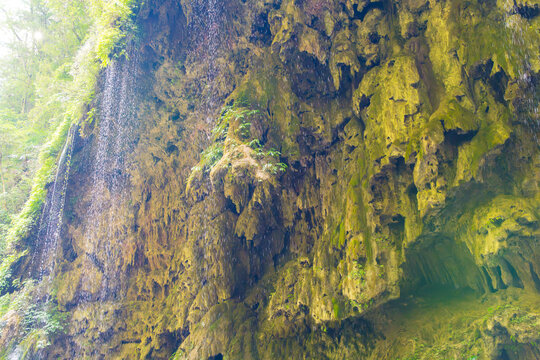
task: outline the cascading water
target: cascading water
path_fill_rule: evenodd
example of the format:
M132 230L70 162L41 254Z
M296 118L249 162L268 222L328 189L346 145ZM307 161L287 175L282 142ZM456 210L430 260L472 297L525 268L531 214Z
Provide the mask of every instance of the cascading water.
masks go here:
M195 3L192 19L189 26L192 28L187 31L196 34L202 34L196 40L194 46L190 51L190 55L198 58L204 65L206 69L205 76L201 78L202 96L196 110L197 113L203 114L207 124L213 127L216 122L216 115L218 115L219 106L222 102L219 86L220 78L222 71L222 66L219 58L220 54L226 44L225 33L222 28L224 11L223 12L224 2L219 0L200 0ZM208 209L205 203L205 209L202 216L200 229L190 229L190 231L198 234L202 250L211 248L208 233L208 227L203 225L211 223ZM202 255L204 259L201 263L201 268L200 270L202 274L209 274L211 270L213 255L203 250ZM203 297L205 302L211 302L207 294L203 292ZM206 135L209 143L211 141L212 135L209 131ZM206 283L208 279L204 278L202 283ZM230 257L235 256L232 254L228 254Z
M66 141L59 158L55 177L46 202L43 208L38 229L36 244L31 263L35 265L30 269L30 278L36 279L36 286L32 294L33 301L31 305L32 311L28 312L25 319L28 323L28 327L34 329L41 329L46 325L50 310L54 305L51 296L52 284L58 256L58 246L60 241L64 216L64 208L66 200L66 195L69 179L75 136L78 127L72 126L68 132ZM8 359L13 360L24 358L23 343L8 355ZM37 358L42 359L38 351Z
M209 68L209 72L208 76L211 81L215 80L218 74L218 69L215 62L215 57L218 50L219 42L219 18L218 5L217 0L208 0L207 17L208 41L208 48L207 53L209 57L208 62Z
M38 233L36 249L32 263L40 265L37 274L37 279L40 281L52 274L54 269L58 244L60 237L63 219L65 201L71 163L71 158L73 150L74 136L76 131L76 127L72 127L69 131L68 136L60 157L55 178L48 201L45 205L41 217L40 224ZM39 255L39 260L35 258Z
M520 9L514 0L508 0L504 3L505 17L505 25L508 30L512 47L506 49L509 54L515 54L518 62L518 72L520 87L524 95L520 97L519 112L520 120L529 128L538 144L540 144L540 139L538 136L540 129L539 96L536 81L534 78L534 72L532 68L530 55L527 51L526 45L534 41L528 38L525 29L527 25L522 13L527 11Z
M105 71L103 92L98 106L100 123L96 141L97 150L93 162L90 193L92 197L88 211L88 225L85 235L88 247L85 251L92 261L99 263L102 271L101 288L98 298L104 300L111 296L115 297L122 278L119 273L119 263L122 259L122 242L125 238L126 229L117 226L127 214L121 212L121 207L129 198L128 156L133 150L137 141L136 100L136 92L139 73L139 56L137 51L129 50L127 58L112 63ZM96 253L106 254L100 261L96 260ZM83 297L83 301L88 300Z
M194 13L195 15L190 23L190 32L202 34L201 38L197 39L193 45L192 54L197 57L203 60L207 68L206 75L204 79L205 96L201 100L199 111L204 111L208 123L214 122L214 116L218 101L217 91L218 81L221 71L221 66L218 61L220 48L225 44L224 34L221 28L222 24L223 10L224 3L218 0L199 1L194 4Z

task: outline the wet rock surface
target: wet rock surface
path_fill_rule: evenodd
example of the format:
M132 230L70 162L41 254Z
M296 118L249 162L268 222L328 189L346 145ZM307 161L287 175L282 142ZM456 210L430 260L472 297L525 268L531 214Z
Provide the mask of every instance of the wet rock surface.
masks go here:
M97 150L103 119L76 137L57 269L55 293L59 308L69 315L66 333L54 340L52 357L73 358L174 359L349 359L438 358L519 359L540 357L540 246L540 160L537 133L538 94L534 80L538 78L538 5L500 1L381 1L337 0L226 1L148 1L140 12L139 71L145 74L132 105L136 124L118 131L131 131L125 159L118 167L116 190L110 186L96 204L92 179L85 176L86 167ZM108 230L87 231L96 222ZM442 324L449 321L455 330L446 330Z

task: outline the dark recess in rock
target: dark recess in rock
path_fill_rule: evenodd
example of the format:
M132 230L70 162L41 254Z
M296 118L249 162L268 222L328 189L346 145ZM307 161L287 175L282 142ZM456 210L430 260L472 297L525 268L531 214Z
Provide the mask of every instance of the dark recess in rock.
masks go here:
M514 6L512 8L511 13L513 14L517 14L526 19L532 19L539 15L540 13L540 6L537 4L532 5L526 4L518 4L514 2Z
M252 26L251 31L250 42L258 43L263 46L269 46L272 41L272 36L269 25L268 20L268 13L266 12L257 15L254 20Z

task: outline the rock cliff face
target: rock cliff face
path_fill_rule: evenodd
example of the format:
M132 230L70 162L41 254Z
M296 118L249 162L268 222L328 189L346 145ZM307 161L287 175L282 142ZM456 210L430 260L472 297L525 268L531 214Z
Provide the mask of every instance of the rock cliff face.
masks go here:
M276 0L254 1L230 0L148 0L138 15L139 30L128 59L119 60L102 73L96 120L75 136L62 233L53 289L60 310L69 314L65 334L56 338L47 356L67 358L184 359L391 359L399 358L528 359L540 358L540 169L538 101L540 22L538 3L527 0Z

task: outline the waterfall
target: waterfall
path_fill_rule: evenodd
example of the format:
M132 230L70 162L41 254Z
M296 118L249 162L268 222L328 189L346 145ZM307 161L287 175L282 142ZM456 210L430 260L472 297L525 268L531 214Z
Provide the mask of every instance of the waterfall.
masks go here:
M51 291L55 267L58 257L57 252L62 229L67 188L69 179L75 136L78 126L71 126L68 132L67 138L59 158L52 188L48 192L47 200L43 207L37 232L37 238L32 258L29 277L37 280L35 290L31 292L33 310L25 316L31 320L33 329L42 329L47 321L44 317L48 317L50 308L54 303L51 299ZM20 359L24 357L24 344L20 343L11 353L7 354L7 359ZM39 360L44 357L41 355L36 355Z
M207 123L212 123L215 119L215 110L219 103L219 82L218 80L222 70L218 59L220 51L224 48L226 41L226 34L223 30L224 20L224 2L219 0L198 0L193 2L193 10L188 25L188 32L201 35L193 39L190 45L190 56L196 58L206 66L206 71L205 76L201 77L203 92L197 111L202 112L205 116Z
M43 209L38 230L36 249L34 253L32 263L39 263L39 270L37 276L38 280L42 281L44 277L52 274L55 264L57 247L59 242L63 219L63 213L65 202L70 169L74 138L76 127L71 127L68 133L67 140L60 156L54 182L48 200ZM36 256L40 257L39 262L36 262Z
M208 42L207 52L208 58L208 64L209 68L208 75L210 82L214 81L218 74L218 69L215 60L217 53L219 45L219 13L217 5L217 0L209 0L208 3L206 13L207 18Z
M540 144L540 138L537 136L540 131L539 96L537 91L532 69L530 55L527 51L526 45L534 41L527 38L526 26L528 26L527 21L522 18L518 10L518 6L514 0L507 0L504 4L505 20L505 25L508 30L512 47L511 49L506 49L509 54L515 53L521 66L517 69L521 88L524 94L520 108L521 112L520 119L531 131L537 143Z
M126 234L115 225L123 223L124 215L121 211L121 207L129 198L129 191L128 158L135 148L137 124L136 117L136 92L139 73L139 55L137 51L129 50L127 58L113 62L105 71L103 91L98 105L99 129L96 140L96 150L92 166L90 191L91 199L87 216L88 226L85 232L86 243L89 244L86 250L87 256L93 256L97 258L97 254L105 254L105 258L101 262L103 275L99 297L102 300L115 295L119 284L118 268L117 263L121 255L122 241Z

